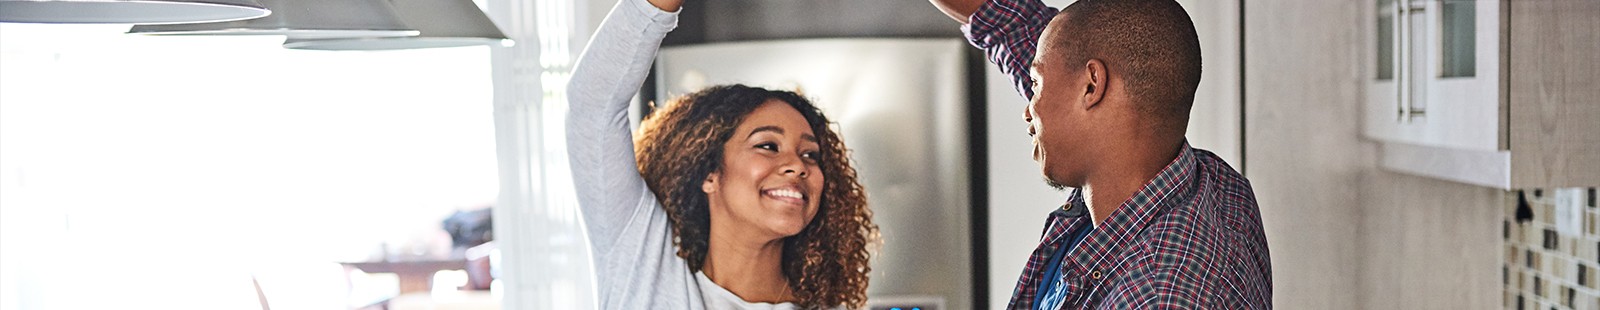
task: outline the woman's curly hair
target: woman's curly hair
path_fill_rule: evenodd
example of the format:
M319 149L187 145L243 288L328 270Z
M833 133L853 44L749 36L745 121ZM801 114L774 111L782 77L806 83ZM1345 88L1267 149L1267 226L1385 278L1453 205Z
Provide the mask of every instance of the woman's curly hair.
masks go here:
M707 176L722 167L723 148L745 116L767 101L777 99L790 105L803 115L821 145L819 165L825 179L818 214L796 235L783 239L782 268L799 306L808 309L837 307L860 308L865 306L869 270L869 246L879 241L878 228L872 221L864 191L850 162L847 149L824 115L807 99L797 93L736 85L713 86L675 99L647 117L636 140L636 157L642 176L669 215L679 256L684 258L692 271L701 271L707 254L710 223L708 199L701 186Z

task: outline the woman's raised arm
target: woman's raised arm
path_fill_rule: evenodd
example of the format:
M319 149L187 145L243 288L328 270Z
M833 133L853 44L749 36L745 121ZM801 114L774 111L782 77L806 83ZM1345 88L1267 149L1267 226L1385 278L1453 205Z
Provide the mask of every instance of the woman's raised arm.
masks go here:
M602 23L576 63L567 90L570 106L566 124L568 153L581 211L585 219L591 243L596 255L606 255L636 215L653 212L644 201L653 197L638 172L627 115L630 100L639 89L649 70L663 37L676 26L677 14L657 8L653 2L677 0L621 0Z

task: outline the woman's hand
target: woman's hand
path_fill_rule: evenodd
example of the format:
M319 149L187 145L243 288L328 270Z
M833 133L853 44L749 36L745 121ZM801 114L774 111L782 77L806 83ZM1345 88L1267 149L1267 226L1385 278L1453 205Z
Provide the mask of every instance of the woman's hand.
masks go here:
M649 3L662 10L666 12L677 12L681 6L684 0L648 0Z

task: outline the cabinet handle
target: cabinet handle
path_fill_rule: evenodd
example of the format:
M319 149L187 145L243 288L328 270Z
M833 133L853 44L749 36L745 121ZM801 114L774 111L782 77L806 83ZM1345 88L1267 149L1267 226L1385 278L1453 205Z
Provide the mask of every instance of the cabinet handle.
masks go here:
M1409 2L1409 14L1416 14L1421 15L1425 22L1432 27L1439 27L1434 20L1430 20L1428 15L1434 14L1439 11L1437 4L1444 0L1422 0L1424 1ZM1411 89L1405 102L1406 118L1406 122L1411 122L1424 115L1425 109L1417 107L1415 97L1409 94L1415 94L1416 89ZM1408 85L1415 85L1417 72L1409 71L1406 77ZM1423 29L1424 33L1424 39L1430 41L1434 40L1427 37L1427 35L1433 33L1432 29ZM1432 67L1436 66L1434 58L1430 58L1424 65L1428 67ZM1417 29L1411 28L1410 17L1408 17L1408 21L1407 30L1414 32L1410 35L1416 35ZM1411 44L1408 37L1408 51L1415 55L1415 46ZM1434 56L1435 50L1428 49L1424 51L1430 57ZM1416 60L1412 59L1414 65ZM1433 46L1431 44L1424 46Z
M1414 39L1416 35L1412 20L1415 13L1427 13L1433 11L1428 8L1429 2L1438 0L1397 0L1395 5L1397 26L1395 26L1398 50L1396 64L1396 76L1398 121L1402 123L1409 123L1417 117L1421 116L1426 112L1416 108L1413 95L1417 90L1413 88L1416 78L1412 66L1416 65Z
M1411 54L1409 50L1410 40L1410 23L1409 18L1410 0L1397 0L1393 2L1395 23L1394 32L1396 51L1394 60L1396 96L1397 122L1403 123L1407 121L1409 113L1407 101L1410 87L1406 74L1410 61Z

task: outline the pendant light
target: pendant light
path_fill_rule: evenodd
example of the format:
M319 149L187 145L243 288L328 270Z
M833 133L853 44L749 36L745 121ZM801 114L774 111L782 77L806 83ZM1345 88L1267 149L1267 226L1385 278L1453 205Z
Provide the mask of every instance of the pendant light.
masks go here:
M418 36L377 38L377 37L325 39L291 38L284 44L285 48L319 50L385 50L490 45L510 46L511 42L472 0L390 0L405 23L420 31Z
M391 4L386 0L258 0L275 13L266 17L249 20L215 23L171 25L136 25L127 33L134 34L163 35L284 35L291 38L387 37L415 35L419 32L405 25L395 13Z
M266 16L272 12L253 0L0 0L0 22L29 23L75 23L150 24L194 23L240 20Z

